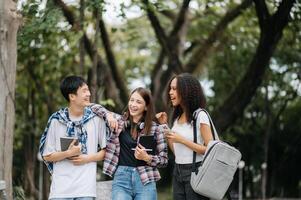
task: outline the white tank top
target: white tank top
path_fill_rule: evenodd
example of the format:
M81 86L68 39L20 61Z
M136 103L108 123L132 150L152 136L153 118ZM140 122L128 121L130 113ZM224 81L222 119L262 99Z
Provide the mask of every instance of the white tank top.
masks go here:
M193 151L189 148L186 146L180 143L173 143L175 158L175 162L178 164L191 164L193 161ZM193 141L193 125L190 123L182 123L182 124L178 122L178 118L174 122L172 129L173 132L177 133L187 139L191 141ZM210 126L209 118L208 118L207 114L203 111L201 111L198 116L197 121L197 143L199 144L203 144L204 142L202 138L201 139L200 128L200 124L206 124ZM203 157L204 156L200 154L196 154L196 162L202 161Z

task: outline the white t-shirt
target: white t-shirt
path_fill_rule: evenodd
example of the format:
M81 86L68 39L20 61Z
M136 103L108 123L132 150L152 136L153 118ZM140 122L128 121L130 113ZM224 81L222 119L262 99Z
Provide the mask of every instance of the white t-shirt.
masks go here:
M193 151L182 143L173 143L175 158L175 162L178 164L191 164L193 161ZM174 122L172 129L173 132L177 133L187 139L193 141L193 125L190 123L182 123L182 124L178 122L177 118ZM210 125L209 119L207 115L204 111L202 111L198 114L197 121L197 143L199 144L203 144L204 142L200 134L200 125L203 124L207 124L209 127ZM196 162L202 161L203 157L204 156L200 154L196 154Z
M64 198L87 197L96 197L96 176L97 166L96 162L89 162L89 163L77 166L74 165L67 159L54 163L53 168L52 180L50 190L49 199L54 198ZM98 144L100 148L105 148L106 144L106 128L104 120L96 116L83 125L87 132L87 153L89 154L98 152ZM60 137L66 137L66 131L67 127L55 119L51 121L51 123L48 132L44 149L43 156L45 156L55 152L61 151L60 142ZM75 119L69 118L73 121L78 121L81 119Z

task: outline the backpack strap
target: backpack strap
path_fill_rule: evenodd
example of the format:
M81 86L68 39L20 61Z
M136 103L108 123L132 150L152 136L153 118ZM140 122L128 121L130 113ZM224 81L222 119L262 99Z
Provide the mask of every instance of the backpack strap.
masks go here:
M200 112L203 111L206 113L209 119L211 131L212 135L214 140L219 140L218 135L212 120L209 114L205 109L200 108L195 111L194 110L193 117L193 131L194 143L197 143L197 119ZM196 172L197 175L198 171L198 170L196 166L196 153L197 152L193 151L193 159L192 172Z
M228 189L226 193L226 196L228 200L232 200L230 193L230 189Z
M197 109L195 112L194 110L193 116L193 120L196 121L197 121L198 116L201 111L205 112L207 115L209 119L210 126L214 141L215 140L219 140L218 134L216 130L215 126L210 116L210 114L204 109L201 108Z

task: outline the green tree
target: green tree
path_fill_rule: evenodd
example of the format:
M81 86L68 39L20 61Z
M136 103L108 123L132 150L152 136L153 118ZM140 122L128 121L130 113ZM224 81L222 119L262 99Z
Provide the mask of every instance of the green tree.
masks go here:
M18 37L18 47L17 108L17 117L15 155L14 161L17 167L24 163L24 168L16 167L16 174L24 174L14 179L17 185L23 184L28 196L37 198L37 166L36 155L39 138L49 115L62 105L63 101L57 89L61 78L69 74L81 74L88 79L90 87L95 89L94 95L97 102L107 99L114 111L121 112L127 102L129 88L134 87L133 83L141 82L151 89L156 103L157 110L166 110L164 95L165 87L172 74L183 72L191 72L204 81L205 85L210 82L212 93L209 99L209 109L220 131L224 133L222 137L239 147L248 166L246 170L245 184L252 197L265 196L257 183L252 181L261 175L266 180L261 184L266 190L266 196L289 194L296 196L299 182L295 181L291 191L287 188L292 185L286 184L283 188L287 192L279 194L275 189L286 180L275 181L276 174L272 167L277 163L272 154L281 140L274 140L275 136L283 131L281 123L285 116L289 117L287 110L298 104L296 98L301 95L293 84L300 83L300 22L300 5L293 0L279 1L264 1L252 0L234 1L188 0L150 1L133 1L121 4L120 14L123 18L123 23L118 25L108 24L104 19L107 3L103 1L82 1L77 5L67 5L61 0L48 1L45 8L41 8L39 3L27 0L22 9L25 21ZM138 10L139 16L134 18L128 18L127 13L130 9ZM268 174L263 174L260 168L263 162L268 163ZM48 178L45 177L44 193L46 196ZM164 179L169 175L162 172ZM268 97L274 92L273 98ZM245 196L249 195L246 189Z

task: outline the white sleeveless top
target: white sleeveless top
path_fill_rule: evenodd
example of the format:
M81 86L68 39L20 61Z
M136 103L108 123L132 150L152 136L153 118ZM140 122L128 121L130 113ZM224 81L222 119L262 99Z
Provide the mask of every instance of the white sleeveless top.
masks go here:
M193 151L189 148L183 144L179 143L173 143L175 158L175 162L178 164L191 164L193 161ZM178 119L176 119L171 130L176 133L191 141L193 141L193 124L189 123L178 123ZM202 138L201 139L200 128L200 124L207 124L209 127L210 125L209 119L207 115L204 111L202 111L198 114L197 123L197 143L199 144L203 144L204 142ZM196 154L196 162L202 161L203 157L204 156L200 154Z

